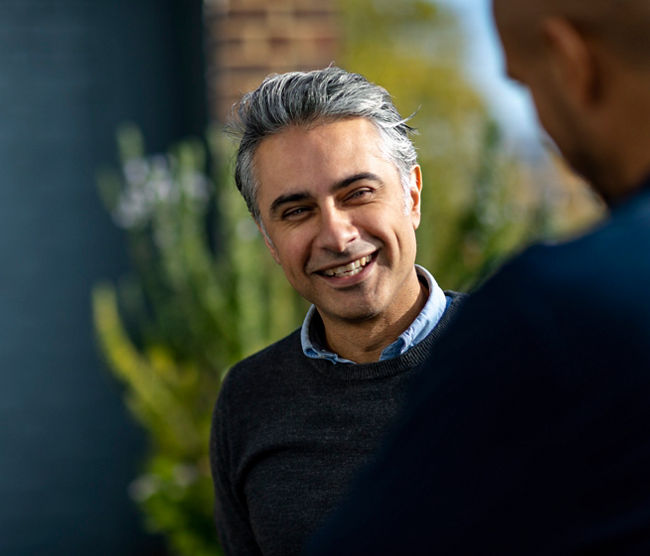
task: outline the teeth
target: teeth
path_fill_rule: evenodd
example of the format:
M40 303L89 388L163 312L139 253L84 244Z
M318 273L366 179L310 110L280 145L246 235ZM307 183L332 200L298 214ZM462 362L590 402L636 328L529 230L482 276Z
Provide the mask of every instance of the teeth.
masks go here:
M352 276L357 274L372 260L372 256L366 256L361 258L346 265L330 269L324 271L324 274L329 277L333 277Z

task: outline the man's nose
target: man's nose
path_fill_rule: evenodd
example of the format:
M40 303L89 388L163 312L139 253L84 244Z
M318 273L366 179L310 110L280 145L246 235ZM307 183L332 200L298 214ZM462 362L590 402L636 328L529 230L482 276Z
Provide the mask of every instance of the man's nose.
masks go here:
M352 215L348 212L339 209L335 207L328 207L321 210L318 234L316 240L317 247L334 252L341 252L345 250L351 242L355 241L359 236L358 230L352 220Z

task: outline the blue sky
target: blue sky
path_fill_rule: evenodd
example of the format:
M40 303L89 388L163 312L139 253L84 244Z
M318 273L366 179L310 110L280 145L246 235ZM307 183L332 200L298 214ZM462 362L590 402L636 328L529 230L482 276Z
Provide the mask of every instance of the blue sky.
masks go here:
M491 0L438 0L458 14L463 29L466 35L468 48L466 66L469 78L483 91L487 102L494 115L503 125L508 136L515 139L521 138L536 140L538 133L537 122L529 95L524 89L506 78L503 71L502 53L491 15Z

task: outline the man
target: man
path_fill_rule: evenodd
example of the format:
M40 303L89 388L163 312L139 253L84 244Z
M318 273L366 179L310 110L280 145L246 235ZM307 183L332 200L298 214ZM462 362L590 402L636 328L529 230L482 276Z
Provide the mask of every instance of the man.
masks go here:
M562 245L534 247L512 261L467 300L415 381L402 416L374 462L356 481L348 500L311 541L307 554L563 555L567 554L650 555L650 224L650 3L646 0L494 0L494 13L505 51L509 75L530 87L542 124L573 167L584 175L611 206L611 217L586 236Z
M227 554L275 554L285 556L298 553L307 537L339 499L353 473L377 447L377 441L403 399L408 378L433 350L439 335L458 305L459 296L443 293L427 270L415 266L416 245L415 232L420 220L421 173L406 124L393 105L387 92L357 75L333 67L307 73L296 72L270 77L240 102L241 138L235 171L236 181L275 261L280 264L293 287L313 305L300 330L234 366L226 377L215 409L211 445L211 462L215 486L217 531Z

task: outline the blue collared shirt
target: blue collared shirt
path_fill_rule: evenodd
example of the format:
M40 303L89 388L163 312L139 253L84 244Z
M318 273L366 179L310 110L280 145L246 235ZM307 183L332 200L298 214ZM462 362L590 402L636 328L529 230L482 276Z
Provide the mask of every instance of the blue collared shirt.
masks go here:
M383 361L397 357L422 341L436 326L443 314L450 300L438 285L432 275L423 267L415 265L417 274L420 279L426 280L429 292L428 300L419 314L407 329L392 343L382 351L379 360ZM334 363L355 363L322 348L310 336L310 327L317 308L312 305L308 311L301 328L301 343L304 354L308 357L316 359L326 359Z

